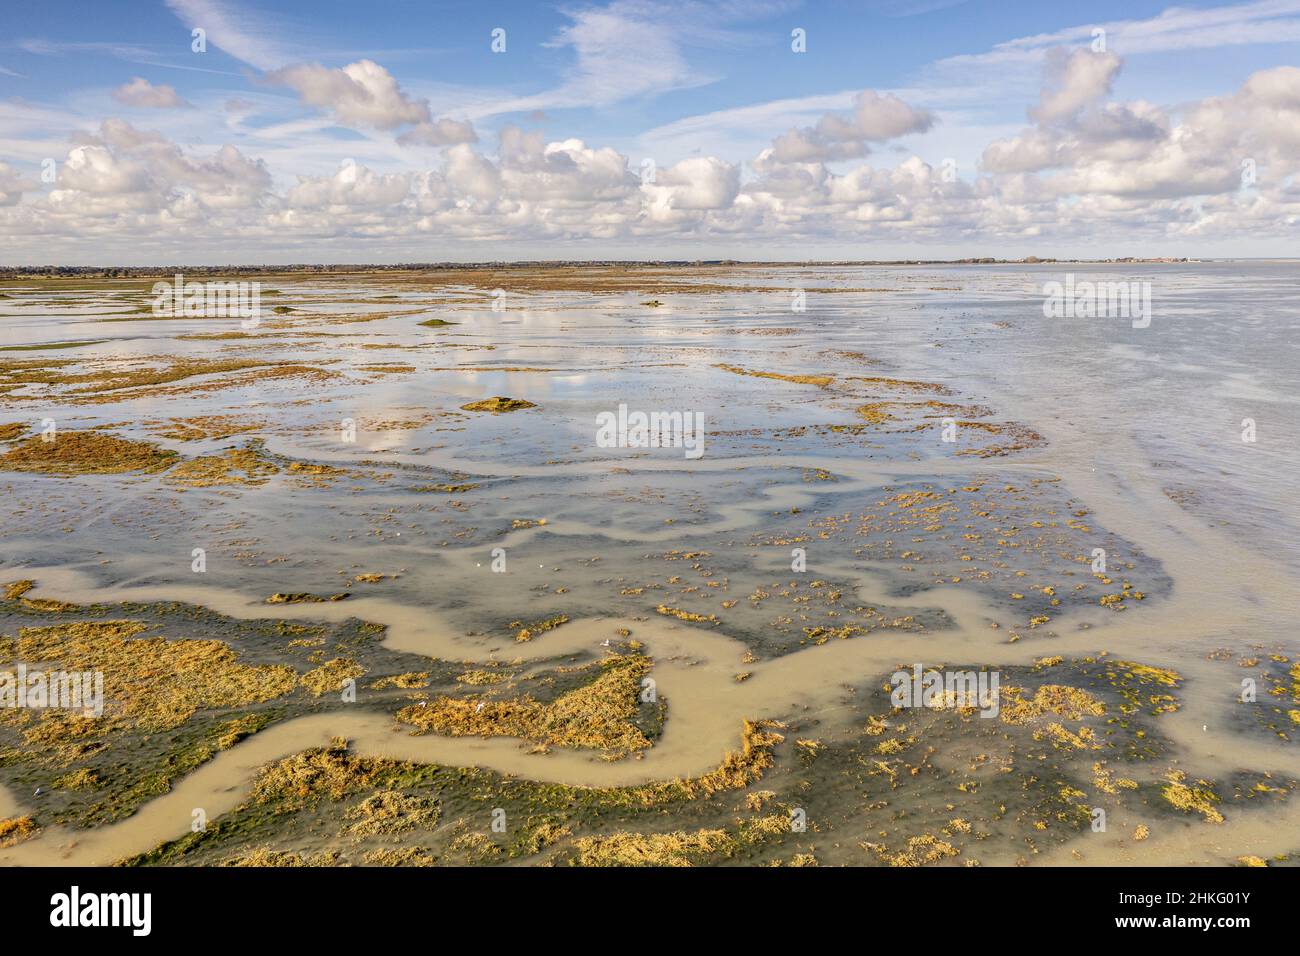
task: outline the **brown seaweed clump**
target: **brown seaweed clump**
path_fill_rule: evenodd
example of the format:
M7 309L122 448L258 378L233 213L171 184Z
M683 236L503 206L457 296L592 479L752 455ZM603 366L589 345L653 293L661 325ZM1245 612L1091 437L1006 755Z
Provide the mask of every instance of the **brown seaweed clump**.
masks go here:
M367 852L362 859L363 865L382 867L432 867L438 865L438 857L426 847L402 847L400 848L381 848Z
M169 481L193 487L205 487L239 485L261 485L280 472L277 466L261 457L257 449L230 449L219 455L203 456L182 462L166 477Z
M893 867L911 868L930 864L959 855L960 851L949 843L941 840L931 834L926 833L919 836L909 838L905 849L892 853L886 848L878 844L870 843L861 844L864 849L874 852L882 861Z
M0 820L0 848L6 848L11 847L30 838L39 832L39 828L30 816L24 816Z
M474 697L444 697L406 707L396 714L399 721L418 727L420 732L432 731L453 736L509 736L561 747L598 749L617 756L648 748L651 742L632 721L637 714L641 679L652 664L646 657L614 657L601 662L602 673L595 681L564 694L548 704L526 697L509 700L490 700Z
M877 425L886 423L895 417L883 410L892 403L886 402L875 402L859 406L856 411L858 415L869 423Z
M516 642L528 642L539 634L555 629L569 622L570 618L565 614L558 614L549 618L531 623L525 626L520 622L514 622L511 626L519 628L515 636Z
M506 679L506 675L491 672L484 670L471 670L456 677L456 681L463 684L472 685L479 685L499 683Z
M742 368L737 366L720 363L716 363L714 367L736 374L741 375L771 379L799 384L809 384L821 387L827 387L835 380L833 375L788 374Z
M103 719L51 711L23 731L29 747L46 746L56 747L77 738L97 737L125 723L150 731L179 727L199 710L239 707L264 702L291 692L297 684L297 673L285 665L252 665L240 663L230 645L218 640L172 640L162 637L136 637L150 626L137 620L78 621L62 625L21 628L19 638L0 637L0 661L42 661L72 671L102 672L106 711ZM19 714L11 719L23 721L27 714Z
M577 840L574 845L578 853L576 864L582 866L606 867L613 866L656 866L687 867L703 861L715 854L730 849L734 842L726 831L719 829L707 829L689 833L681 831L658 834L647 834L620 832L606 836L588 837Z
M264 419L248 418L235 415L208 415L185 418L174 418L154 429L153 433L165 438L178 441L194 441L224 439L242 433L256 431L265 425Z
M64 431L55 433L52 440L47 441L44 435L33 436L15 445L0 458L0 470L65 475L94 474L120 474L134 472L152 473L164 470L176 462L178 454L149 443L129 440L93 431Z
M217 864L224 867L251 868L296 868L329 866L336 865L339 854L335 851L324 851L318 854L305 856L291 851L280 851L265 847L259 847L244 855L236 855Z
M1025 700L1023 687L1006 687L1001 690L1000 719L1006 724L1022 724L1048 713L1072 720L1079 720L1087 716L1102 716L1105 712L1105 706L1098 698L1083 689L1062 685L1046 684L1039 687L1032 698Z
M351 596L349 592L341 592L325 597L307 592L276 592L265 599L264 603L271 604L323 603L329 601L338 601L345 600Z
M382 790L376 792L348 811L346 815L352 822L347 832L361 836L386 835L403 833L419 828L431 828L438 820L442 811L437 803L426 797L405 794L394 790Z
M347 658L336 658L302 675L300 679L301 684L317 697L327 693L341 690L345 682L361 677L365 673L365 669L355 661Z
M720 622L715 614L705 615L661 604L656 607L656 611L661 615L674 617L681 620L696 623L716 624Z
M330 746L306 750L263 768L255 779L249 801L255 805L284 801L287 809L304 806L323 796L335 800L372 788L384 774L399 766L398 762L385 759L362 758L348 752L346 738L334 738Z
M4 585L3 598L6 601L18 600L25 594L34 587L35 582L29 578L8 583Z
M472 411L484 411L496 413L500 413L537 407L535 403L525 400L499 396L495 396L490 398L469 403L461 406L461 410Z
M1221 800L1206 780L1196 780L1197 785L1191 786L1185 783L1186 775L1183 771L1169 771L1167 778L1170 782L1162 788L1162 796L1174 807L1186 813L1196 812L1202 814L1206 822L1221 824L1226 819L1216 806Z
M699 777L652 783L626 789L602 791L602 795L612 803L641 807L650 807L677 800L693 800L730 790L743 789L760 779L775 762L774 748L786 738L776 730L785 726L774 720L746 720L742 723L741 746L740 751L728 751L718 767Z
M405 689L418 689L428 686L429 680L429 672L410 672L379 678L370 684L370 689L381 690L390 688Z

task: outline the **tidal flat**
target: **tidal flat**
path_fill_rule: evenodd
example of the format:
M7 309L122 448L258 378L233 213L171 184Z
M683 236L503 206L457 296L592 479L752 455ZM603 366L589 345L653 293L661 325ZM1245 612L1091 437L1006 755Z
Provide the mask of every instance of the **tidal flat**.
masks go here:
M1287 262L1117 264L577 266L256 273L264 303L260 319L158 317L151 308L152 277L17 277L0 282L0 667L102 673L104 714L0 705L0 863L12 865L434 866L449 865L1293 865L1300 856L1300 599L1295 492L1300 414L1300 269ZM1042 289L1069 272L1095 280L1151 283L1152 320L1045 318ZM598 419L619 411L702 416L702 452L598 441ZM919 707L897 705L890 679L913 669L998 676L994 712L940 695Z

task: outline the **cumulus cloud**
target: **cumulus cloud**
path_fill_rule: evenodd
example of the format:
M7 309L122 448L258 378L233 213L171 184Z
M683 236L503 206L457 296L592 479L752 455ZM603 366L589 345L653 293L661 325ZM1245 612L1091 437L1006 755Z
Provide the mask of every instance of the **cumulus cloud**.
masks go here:
M140 130L120 119L108 119L93 136L72 147L58 169L57 182L45 198L56 224L64 224L79 231L90 220L116 219L124 229L145 228L147 221L137 217L149 214L200 226L227 211L247 210L263 202L272 181L264 162L247 158L233 145L224 145L207 156L192 156L158 133Z
M1112 142L1094 142L1053 184L1058 190L1156 199L1236 193L1243 187L1242 165L1249 165L1257 178L1266 178L1269 189L1281 189L1300 169L1300 70L1288 66L1254 73L1234 95L1206 99L1185 110L1178 125L1154 107L1138 106L1152 121L1168 133L1134 142L1124 155L1114 156Z
M330 111L341 123L387 130L428 120L428 107L408 98L400 89L395 79L385 68L370 60L364 59L340 68L328 68L318 64L302 64L268 72L265 77L268 82L288 86L296 91L303 102Z
M637 179L629 171L626 157L610 147L590 148L579 138L546 143L540 132L525 133L514 127L505 127L500 136L500 165L503 186L507 193L520 199L578 203L624 199L635 190Z
M205 207L222 208L242 208L256 205L271 185L271 177L264 161L249 158L233 145L223 145L207 158L193 157L159 133L139 130L123 120L114 118L105 121L101 126L97 139L110 149L118 160L128 160L146 170L149 179L159 191L173 193L180 188L186 190Z
M60 175L59 183L62 188L98 195L120 195L145 192L152 186L152 178L143 164L118 156L105 146L86 145L73 148L69 153Z
M304 103L327 111L342 125L388 131L407 126L412 127L403 136L405 142L437 146L474 141L476 137L471 124L445 119L434 120L427 101L414 99L402 91L395 78L382 66L368 59L363 59L340 68L328 68L319 64L300 64L268 72L265 76L266 81L293 89Z
M1121 67L1121 59L1113 53L1098 53L1085 48L1068 53L1058 48L1048 58L1049 84L1042 92L1038 106L1030 111L1030 117L1042 125L1074 117L1085 107L1110 92L1113 82Z
M344 162L333 176L312 178L304 176L287 194L288 205L299 208L320 208L332 206L351 207L371 207L390 206L404 201L410 189L410 176L405 174L377 174L370 169L352 162Z
M471 123L443 117L432 121L421 121L398 138L401 143L411 145L441 146L476 142L478 138Z
M16 205L21 199L24 192L35 190L38 187L36 183L22 175L20 171L8 163L0 160L0 207Z
M1037 125L1012 138L992 142L985 150L980 165L986 173L1001 177L1042 173L1033 183L1038 192L1071 204L1056 210L1071 219L1108 218L1119 209L1135 217L1198 222L1203 197L1235 195L1267 174L1269 193L1282 197L1288 179L1300 169L1300 68L1282 67L1254 73L1235 93L1190 104L1177 116L1149 102L1103 102L1121 65L1118 57L1084 50L1052 57L1039 106L1030 112ZM1217 221L1227 220L1221 203ZM1258 196L1250 201L1259 208Z
M154 85L144 78L136 76L132 78L129 82L113 90L111 95L115 100L123 105L136 108L151 108L162 109L191 107L191 105L178 95L175 89L168 85Z
M652 208L666 212L672 210L698 211L728 209L739 195L740 179L739 167L714 157L692 157L684 160L658 174L655 183L648 188Z
M443 148L427 166L409 167L409 154L388 144L358 143L359 159L324 174L294 169L294 152L269 152L280 178L273 181L268 163L233 146L193 148L115 117L73 143L53 190L23 182L13 167L0 163L0 235L59 234L90 238L231 235L277 244L343 236L378 243L376 250L428 248L431 241L483 242L588 241L605 248L615 241L694 240L713 236L800 245L820 240L1017 241L1123 236L1154 239L1231 234L1293 235L1300 214L1300 69L1284 67L1256 72L1233 92L1171 108L1140 100L1117 102L1110 97L1118 58L1075 52L1059 54L1049 66L1028 128L988 145L974 177L960 178L942 164L904 153L886 162L843 162L872 145L930 129L935 117L897 97L867 91L856 96L851 110L831 113L772 142L743 173L735 159L693 155L647 174L614 147L506 125L493 144L459 141L455 129L439 131L425 104L405 94L383 69L290 68L284 78L310 102L358 126L417 136L427 122Z
M16 205L21 199L26 186L22 176L16 168L5 162L0 161L0 206L9 206Z
M914 108L892 94L879 95L875 90L864 90L855 96L852 110L849 114L827 113L812 127L792 129L775 140L769 154L770 161L781 163L820 162L861 157L867 154L870 143L879 143L908 134L926 132L934 123L934 116L926 110Z

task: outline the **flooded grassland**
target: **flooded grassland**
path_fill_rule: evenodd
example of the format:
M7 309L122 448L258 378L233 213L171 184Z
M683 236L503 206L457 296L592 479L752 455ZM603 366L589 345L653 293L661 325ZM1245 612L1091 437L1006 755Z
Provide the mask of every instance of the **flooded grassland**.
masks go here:
M612 267L260 275L260 319L156 315L147 279L13 279L0 284L0 671L93 674L102 679L102 710L0 705L0 863L161 865L956 865L1291 864L1300 852L1300 681L1295 542L1297 270L1284 264L1073 266L1096 277L1152 283L1153 320L1044 318L1043 283L1061 280L1066 266ZM644 448L626 429L600 430L637 414L679 417L683 442ZM896 673L966 675L982 694L965 698L951 681L915 700L898 697Z

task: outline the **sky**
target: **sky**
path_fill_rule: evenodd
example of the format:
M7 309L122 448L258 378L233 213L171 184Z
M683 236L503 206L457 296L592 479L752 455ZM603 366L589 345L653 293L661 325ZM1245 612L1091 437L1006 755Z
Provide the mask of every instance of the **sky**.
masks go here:
M1300 0L1169 5L1135 0L1077 3L961 0L624 0L552 3L415 0L117 0L27 3L5 0L0 41L0 265L267 264L585 259L868 259L973 257L1300 256Z

